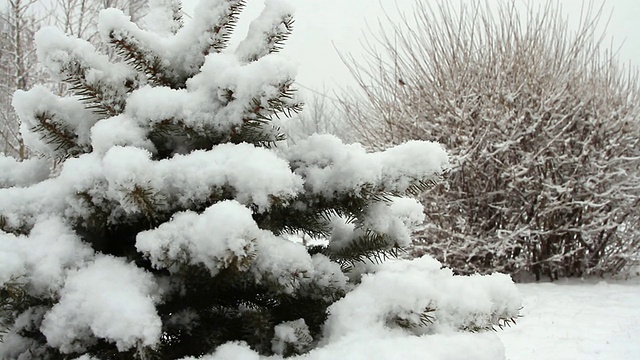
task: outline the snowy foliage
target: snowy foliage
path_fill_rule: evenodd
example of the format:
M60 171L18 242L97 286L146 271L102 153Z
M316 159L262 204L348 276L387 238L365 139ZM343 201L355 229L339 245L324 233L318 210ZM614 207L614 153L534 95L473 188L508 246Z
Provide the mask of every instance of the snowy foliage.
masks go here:
M62 353L83 352L87 350L87 342L77 341L92 336L116 343L118 351L123 351L139 344L146 346L156 345L161 339L162 323L154 304L159 301L158 287L151 274L139 268L131 266L122 259L102 255L86 267L68 274L63 287L59 291L59 300L45 315L40 328L49 345L60 349Z
M427 218L414 249L414 254L431 254L460 273L503 271L516 275L555 278L563 276L580 276L587 273L616 273L639 262L640 240L640 122L640 89L636 72L621 68L616 58L600 46L597 32L599 13L586 13L581 21L582 27L574 33L569 31L565 19L555 3L536 9L533 4L522 13L511 2L501 2L495 8L478 0L471 6L446 5L432 8L424 1L416 6L415 17L409 16L373 41L366 64L351 64L363 94L344 97L345 118L351 119L366 144L373 148L382 148L415 139L437 141L451 152L451 168L446 184L435 188L423 197Z
M432 350L434 343L457 344L478 359L499 359L503 351L495 336L466 334L503 325L517 315L522 302L510 280L505 275L457 277L430 257L384 262L410 243L412 229L424 219L423 207L412 198L438 181L448 166L448 155L438 143L412 140L381 152L368 153L359 144L345 144L332 135L316 135L287 148L271 118L295 113L302 107L292 87L294 68L276 52L291 30L292 18L289 4L272 0L252 27L252 33L235 54L223 51L244 2L235 0L202 0L193 20L183 24L176 1L153 1L149 22L164 21L142 29L116 9L102 12L99 27L104 41L117 50L122 60L115 63L86 41L68 38L59 31L48 27L37 33L38 56L52 76L71 85L72 95L60 97L40 86L16 93L13 102L20 116L25 143L42 156L57 160L56 171L50 173L41 161L17 162L0 157L0 169L14 175L0 176L0 329L3 333L0 358L159 359L296 357L335 358L344 351L357 353L368 346L361 340L348 348L355 338L380 340L387 355L396 341L412 347L405 355L417 356L427 351L442 359L459 358L458 348ZM317 246L291 240L302 234L315 237Z
M45 160L35 158L19 162L14 158L0 155L0 188L6 188L14 186L19 187L28 186L46 179L50 173L49 164Z

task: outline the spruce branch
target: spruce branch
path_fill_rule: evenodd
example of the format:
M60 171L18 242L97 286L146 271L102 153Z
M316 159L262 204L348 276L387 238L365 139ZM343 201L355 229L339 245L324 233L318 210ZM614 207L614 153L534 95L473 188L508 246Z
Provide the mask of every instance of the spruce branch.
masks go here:
M232 134L230 141L236 143L247 142L257 146L268 148L273 148L278 142L286 139L286 135L280 132L280 128L276 126L271 125L266 120L245 120L238 130L235 130Z
M363 263L367 261L378 264L383 262L391 258L398 258L403 250L385 234L380 234L368 229L358 238L354 239L346 246L338 250L333 250L328 246L324 253L333 260L348 268L352 267L358 262Z
M299 195L297 198L286 203L281 203L275 202L268 211L254 214L254 219L260 228L267 229L278 235L285 233L300 233L315 238L325 238L330 236L331 230L329 225L333 217L339 216L344 217L350 216L354 211L358 211L365 202L360 202L361 199L355 197L352 199L348 196L336 199L315 195Z
M248 62L256 61L265 56L272 53L278 52L283 49L284 44L291 34L292 33L294 20L292 14L286 14L281 18L279 22L275 24L269 29L260 34L256 34L252 36L261 36L260 45L248 50L252 52L243 54L242 57Z
M408 195L414 197L416 197L425 192L435 187L441 183L441 177L433 177L428 179L417 179L411 182L410 184L404 192L404 194L397 194L400 195Z
M425 328L431 325L435 322L435 317L434 313L436 310L436 308L428 304L420 313L412 312L407 316L402 316L397 314L390 317L387 322L401 327L405 329ZM415 318L417 314L417 320Z
M169 139L173 137L179 136L183 136L188 138L192 138L201 137L200 132L186 125L181 120L173 119L169 119L163 120L153 125L150 133L150 137L154 138L163 139Z
M238 21L240 15L246 4L246 0L228 0L227 3L226 16L223 17L219 23L215 24L209 29L204 31L211 34L212 41L209 43L207 48L203 49L203 54L205 55L209 54L212 50L218 53L225 49L233 31Z
M27 224L20 222L20 225L17 227L12 226L7 220L7 219L4 215L0 215L0 231L18 236L19 235L27 235L31 230L31 224Z
M108 225L109 214L112 209L104 207L104 205L100 206L95 203L94 198L89 192L86 191L76 192L76 196L84 205L88 209L83 226L89 231L95 234L104 235Z
M277 26L275 31L267 36L266 40L269 45L269 53L277 52L283 49L284 43L289 37L292 33L294 21L292 14L288 14L282 19L281 26Z
M349 223L354 223L363 228L362 222L358 219L362 218L363 212L369 204L377 202L392 202L391 193L379 192L372 184L364 184L358 193L335 194L329 197L319 194L302 194L292 201L285 203L275 203L267 212L253 215L260 228L268 229L276 234L289 233L301 233L314 238L320 238L329 237L331 233L330 224L333 218L342 217Z
M10 232L8 230L7 221L5 217L6 216L0 215L0 231L6 232Z
M336 285L335 286L331 283L321 286L316 283L312 282L308 282L301 285L298 290L296 298L305 297L317 300L326 302L328 305L344 297L346 293L343 289ZM309 252L312 256L315 253L321 253L319 252L314 252L313 248L309 248Z
M491 320L485 323L479 324L472 321L470 324L460 327L460 330L465 331L476 333L476 332L489 331L497 332L498 330L502 330L506 327L511 327L512 325L516 325L516 318L522 317L519 313L517 316L506 316L495 314L493 314Z
M0 343L2 343L5 335L11 323L13 323L16 315L27 301L27 294L24 288L25 285L18 281L18 278L13 278L5 283L0 289Z
M280 118L279 113L287 117L291 117L302 110L302 103L295 101L295 89L292 88L292 81L286 81L278 86L278 94L270 98L253 98L246 115L241 126L233 131L231 141L236 142L248 142L257 146L261 146L269 148L274 147L277 142L285 140L286 138L285 134L280 131L279 127L270 124L274 118ZM225 95L229 102L233 100L233 92L227 91Z
M269 218L268 224L264 222L264 226L268 226L270 231L277 235L288 234L296 234L296 233L313 238L322 238L330 235L329 229L327 226L327 222L318 214L298 212L300 213L288 214L292 217L285 221L281 221L283 218ZM282 212L281 216L286 217L286 212Z
M101 85L92 85L80 82L72 78L68 78L65 80L72 85L70 90L81 97L80 100L84 103L86 108L102 118L110 117L118 115L124 108L125 101L122 101L116 105L107 104L103 101L105 100L100 89Z
M55 146L54 152L60 153L58 160L63 160L69 157L75 156L90 150L79 145L77 141L78 136L68 129L61 125L59 121L56 121L56 116L49 112L44 111L35 114L34 116L38 123L31 130L39 134L41 139L47 143Z
M498 320L497 325L498 326L500 330L502 330L506 327L510 327L517 324L516 322L516 318L514 317L510 318L502 318ZM495 328L492 330L496 331Z
M281 113L288 118L301 111L303 106L301 102L296 101L295 96L296 89L292 88L293 80L287 80L276 86L278 89L276 96L267 97L265 93L262 96L253 98L247 108L242 124L232 130L230 141L235 143L246 142L251 143L258 146L270 148L274 147L278 142L286 139L286 135L280 131L279 127L272 125L272 121L274 117L279 119ZM220 92L219 98L228 104L234 100L234 94L232 90L226 89Z
M162 58L149 49L145 49L140 42L130 36L128 32L112 30L109 34L110 44L115 48L117 53L130 65L137 71L145 74L150 81L156 85L161 86L165 86L173 88L184 88L184 81L179 81L174 77L170 75L170 71L164 66Z
M297 89L293 87L293 80L289 79L278 85L278 96L267 100L269 110L276 116L278 113L282 113L287 117L291 117L303 110L303 103L296 100L296 96Z
M133 190L129 192L126 198L131 204L135 205L137 209L139 209L151 225L157 225L160 221L160 209L165 206L162 196L150 187L144 187L139 185L135 185Z
M91 84L80 78L69 77L65 80L71 85L70 90L80 97L80 100L84 103L86 108L102 118L111 117L118 115L124 110L126 102L124 98L111 99L109 95L104 95L111 93L108 88L109 86L102 82ZM129 91L133 90L128 81L126 85Z
M368 204L382 202L389 204L393 202L392 197L396 196L402 196L402 194L395 192L386 191L380 186L375 185L371 183L367 183L360 186L358 197L350 196L359 200L357 204L361 204L362 208Z
M235 254L226 260L225 267L230 268L237 271L243 272L248 270L255 261L257 256L257 252L254 247L247 243L243 248L244 255L240 256ZM253 243L258 239L252 239L251 243Z
M170 118L172 119L166 119L154 124L149 134L149 138L154 144L158 152L158 158L168 158L178 151L208 150L212 149L215 145L230 140L222 134L212 129L205 129L199 130L187 125L180 119Z
M66 64L64 71L66 75L64 81L70 84L70 89L74 94L79 96L81 101L84 103L86 108L102 118L115 116L121 113L124 109L126 101L125 97L118 93L117 89L114 89L112 85L101 79L94 81L87 80L87 74L90 69L83 65L77 61L72 61ZM134 88L136 83L135 79L126 79L124 82L124 88L125 92L131 92Z
M24 288L24 284L18 281L18 278L13 278L9 281L5 282L3 286L0 289L0 313L6 313L10 312L18 307L23 302L27 295L27 294ZM0 320L2 320L1 316Z
M180 29L184 26L183 11L182 5L180 1L176 1L172 3L171 11L172 15L172 22L173 26L172 26L171 30L173 34L177 33L179 29Z
M293 88L293 80L289 79L277 85L277 94L271 97L267 97L264 95L260 98L254 98L251 103L249 113L255 118L269 121L273 119L274 116L278 118L280 113L287 117L291 117L301 111L303 107L303 103L296 100L296 95L297 89Z
M280 347L278 350L277 354L286 357L296 355L300 355L307 352L311 349L313 342L313 338L310 334L305 322L302 327L292 321L282 323L278 326L284 325L290 327L293 331L293 337L286 336L284 337L278 336L277 331L272 342L279 343Z

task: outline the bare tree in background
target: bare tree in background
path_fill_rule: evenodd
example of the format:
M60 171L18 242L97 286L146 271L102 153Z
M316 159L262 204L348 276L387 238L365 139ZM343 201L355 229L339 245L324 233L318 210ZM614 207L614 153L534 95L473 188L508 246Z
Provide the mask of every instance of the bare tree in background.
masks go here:
M87 40L93 43L98 43L98 33L97 29L98 17L101 10L108 8L117 8L122 10L132 18L132 21L136 21L143 16L146 10L146 0L55 0L53 7L55 18L54 25L64 30L68 34Z
M5 7L0 13L0 125L0 152L21 159L28 155L19 132L19 121L11 106L12 94L17 90L27 90L39 75L36 56L32 37L39 27L42 19L35 10L38 0L8 0Z
M502 271L517 275L531 273L537 277L577 276L587 273L617 273L637 261L640 250L639 212L640 208L640 90L636 72L621 67L616 55L602 46L602 36L597 30L602 10L590 10L593 4L585 3L578 30L571 30L556 3L531 4L521 13L512 2L501 2L497 9L489 7L489 2L461 2L458 7L445 2L432 6L423 1L418 3L412 16L392 24L370 43L367 61L346 61L359 84L359 94L345 94L341 100L344 114L371 148L382 148L414 138L441 142L452 154L453 166L448 177L449 188L436 187L424 196L428 219L423 229L417 236L413 254L430 253L460 273Z

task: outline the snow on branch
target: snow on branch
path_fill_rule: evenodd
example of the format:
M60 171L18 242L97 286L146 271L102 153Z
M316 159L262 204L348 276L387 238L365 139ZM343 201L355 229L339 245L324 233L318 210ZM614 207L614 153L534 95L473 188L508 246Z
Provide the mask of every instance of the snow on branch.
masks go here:
M283 44L292 32L293 24L292 8L287 2L278 0L272 0L265 3L265 7L259 17L252 21L247 38L240 43L236 50L236 54L239 58L249 62L254 61L268 54L281 50Z
M63 285L68 272L72 269L78 268L93 257L93 252L60 217L52 217L47 219L41 219L35 224L28 235L18 235L8 234L0 231L0 287L12 279L19 279L20 283L29 284L27 294L34 296L43 295L54 296Z
M128 16L116 9L107 9L100 12L99 29L100 33L103 39L113 45L124 59L134 68L139 72L146 74L149 80L155 84L165 86L183 86L183 82L178 75L167 65L171 63L164 60L159 54L163 54L162 44L155 34L141 29L135 24L131 22Z
M413 141L394 147L382 152L368 154L360 144L343 144L337 137L330 135L313 135L286 149L286 155L295 171L305 179L305 189L309 192L331 197L341 193L354 191L358 194L369 187L393 194L404 194L413 190L427 179L436 179L448 166L448 156L440 144L424 141Z
M225 48L231 32L244 5L244 0L206 0L200 2L197 7L194 18L189 23L177 30L175 34L158 33L141 29L119 10L111 9L104 10L100 15L100 23L99 27L101 35L104 39L114 45L129 62L139 71L146 73L151 81L158 85L167 86L176 89L184 87L187 79L196 74L204 63L206 55L213 53L218 53Z
M46 155L52 155L58 159L85 153L91 150L90 141L90 128L98 120L96 116L85 108L77 97L58 97L42 86L37 86L27 91L17 91L14 96L13 105L22 122L21 130L25 143L32 149Z
M7 188L17 186L21 187L28 186L46 179L50 173L49 165L44 159L34 158L18 161L12 157L8 157L0 154L0 188Z
M452 276L451 270L442 268L440 263L427 256L409 261L391 260L379 265L375 273L363 276L360 286L330 307L330 315L327 322L326 332L332 339L361 333L363 329L382 328L389 326L399 327L420 334L429 334L460 330L482 329L500 325L505 320L517 317L523 300L507 275L499 274L484 276Z
M41 331L51 345L59 348L62 353L71 353L86 350L79 340L94 336L115 343L119 351L124 351L135 346L153 346L160 341L162 322L157 313L155 305L161 300L159 288L151 274L118 258L107 256L101 256L92 263L69 274L62 289L59 301L46 313L42 322ZM119 319L115 323L112 319Z
M173 209L187 208L195 204L221 200L228 196L233 196L243 204L254 206L259 211L267 210L275 199L282 203L295 197L302 187L302 180L289 169L288 164L270 151L247 144L223 144L210 151L197 151L187 155L178 155L173 158L153 162L148 151L133 147L113 147L98 161L98 154L89 154L66 162L59 175L28 188L18 188L0 189L0 215L5 217L12 227L20 227L34 223L33 214L58 214L64 211L68 217L85 218L92 212L77 193L90 193L96 198L92 201L110 210L110 222L122 216L147 213L140 202L132 201L132 196L141 189L149 189L156 197L155 213L164 213Z
M285 291L292 292L297 288L302 277L313 271L313 262L303 246L275 236L270 232L260 229L252 218L252 211L236 201L223 201L213 205L201 214L186 212L175 214L173 219L157 228L138 234L136 248L147 255L155 267L178 271L177 266L190 264L195 265L202 264L215 276L223 269L230 268L235 271L251 272L257 283L267 277L284 288L293 287Z
M91 44L83 40L68 37L59 29L52 27L47 27L40 30L36 35L35 39L39 60L56 79L65 81L71 86L70 90L84 102L87 109L102 117L114 116L124 111L127 93L138 86L138 75L132 68L121 63L112 63L106 55L99 54Z
M143 19L143 22L147 30L155 32L162 36L168 36L175 33L184 26L184 22L181 0L148 0L149 12Z

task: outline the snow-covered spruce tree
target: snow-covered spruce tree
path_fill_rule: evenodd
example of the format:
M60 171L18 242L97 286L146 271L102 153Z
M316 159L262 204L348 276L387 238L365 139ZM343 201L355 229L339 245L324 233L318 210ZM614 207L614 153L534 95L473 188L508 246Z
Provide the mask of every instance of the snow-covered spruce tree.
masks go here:
M615 274L640 262L640 142L640 84L635 70L624 70L614 53L602 47L598 30L600 16L597 10L584 12L578 29L572 31L557 2L547 2L540 7L532 2L519 5L510 1L485 2L479 0L468 3L432 5L427 1L418 2L412 15L392 24L374 42L365 66L351 64L362 91L361 95L344 97L345 118L350 119L366 144L377 149L415 139L438 141L450 150L452 167L447 177L448 186L437 186L422 198L427 210L427 221L419 233L412 252L416 254L428 253L460 273L502 271L521 277L552 278L593 274Z
M244 3L239 0L202 0L192 20L183 25L179 2L172 0L151 1L154 29L140 29L118 10L105 10L100 18L101 37L120 53L122 61L114 63L84 40L70 38L53 28L42 29L36 36L39 59L54 77L69 84L76 95L59 98L41 86L15 94L14 105L22 121L22 135L32 150L58 160L54 172L38 159L20 162L0 157L0 324L3 335L0 359L175 359L199 356L209 359L255 358L259 355L293 356L323 346L309 356L336 358L349 351L403 352L396 345L380 348L385 342L408 338L421 356L439 346L441 356L467 350L479 359L499 358L500 348L489 346L487 334L467 334L509 322L519 311L520 299L508 276L455 277L435 260L427 257L411 261L389 259L410 242L410 228L423 220L422 206L410 197L437 180L448 160L440 144L411 141L380 153L368 153L358 144L345 145L332 135L312 136L290 147L281 146L279 131L270 124L273 116L287 116L301 107L292 86L295 71L277 52L292 29L291 9L283 2L270 0L234 53L224 49ZM319 242L312 246L295 241L295 234L309 234Z

